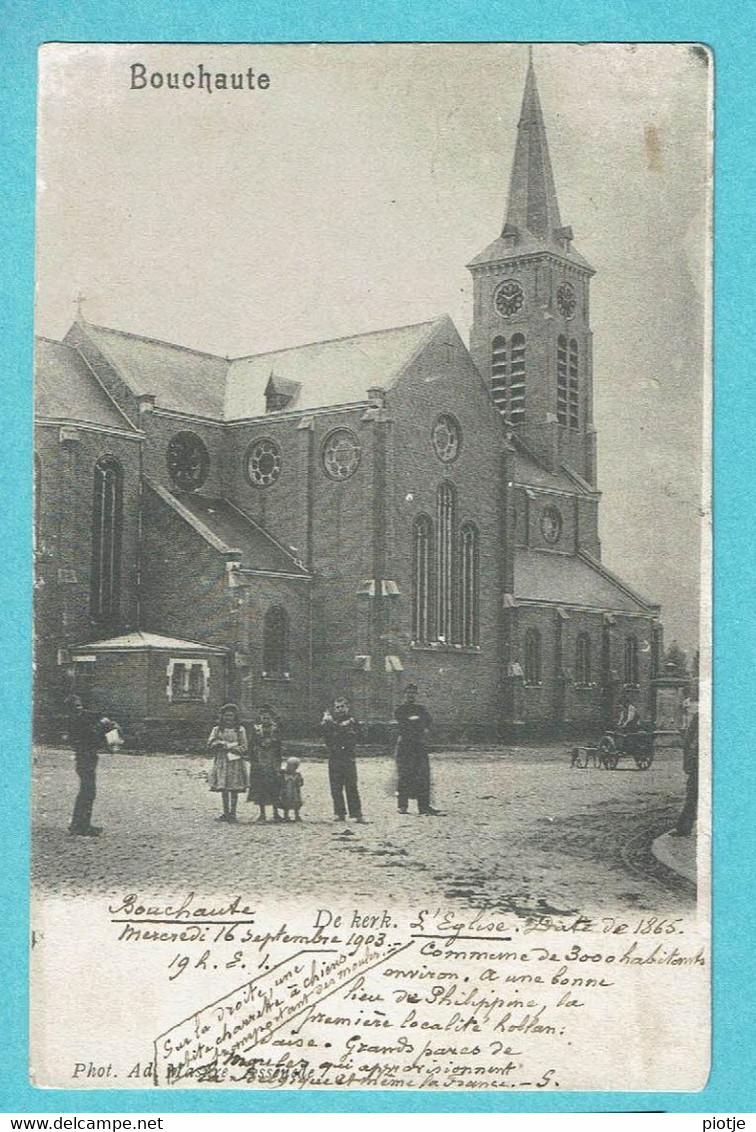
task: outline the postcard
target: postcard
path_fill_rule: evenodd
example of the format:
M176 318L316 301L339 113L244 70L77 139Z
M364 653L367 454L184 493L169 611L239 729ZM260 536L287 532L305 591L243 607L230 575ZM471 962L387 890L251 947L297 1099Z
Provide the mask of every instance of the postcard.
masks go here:
M30 1081L53 1088L480 1090L698 1090L707 1083L710 1049L710 557L712 53L697 44L47 44L41 47L39 81L34 506L35 623Z

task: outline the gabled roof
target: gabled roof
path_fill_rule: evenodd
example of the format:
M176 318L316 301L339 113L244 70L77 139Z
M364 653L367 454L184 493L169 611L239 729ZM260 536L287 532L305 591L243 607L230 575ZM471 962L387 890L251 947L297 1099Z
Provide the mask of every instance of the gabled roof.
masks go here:
M111 364L135 395L155 394L158 407L178 409L192 414L222 419L225 384L228 363L226 359L170 343L80 321L79 325L81 329Z
M534 601L557 605L587 607L613 612L623 612L652 615L657 611L657 607L648 602L598 564L593 562L583 555L571 556L519 547L515 554L515 570L514 595L517 601Z
M517 447L515 451L515 483L536 488L542 488L568 492L572 494L589 494L581 485L578 480L572 478L562 466L553 473L542 467L531 454Z
M441 318L417 324L320 342L233 360L230 365L225 404L225 420L265 415L265 390L271 374L299 384L300 388L293 409L306 410L336 405L358 403L368 400L368 390L374 388L389 389L403 370L446 320Z
M103 652L137 651L154 650L178 652L190 651L195 652L201 651L221 654L227 652L225 648L185 640L142 631L134 631L121 636L82 644L71 650L73 654L82 653L95 650Z
M253 520L225 499L178 491L171 492L148 479L148 485L163 502L188 523L220 553L228 555L233 551L239 552L241 568L307 578L309 574L300 561Z
M77 351L63 343L44 338L37 338L35 342L35 411L38 418L54 420L69 420L137 433L128 419L122 414L91 372Z
M290 409L303 411L366 402L371 388L389 389L407 365L438 328L451 321L444 317L417 324L324 341L230 360L149 338L80 321L78 326L136 396L154 394L157 407L228 421L266 415L266 391L272 379L276 391L293 395Z

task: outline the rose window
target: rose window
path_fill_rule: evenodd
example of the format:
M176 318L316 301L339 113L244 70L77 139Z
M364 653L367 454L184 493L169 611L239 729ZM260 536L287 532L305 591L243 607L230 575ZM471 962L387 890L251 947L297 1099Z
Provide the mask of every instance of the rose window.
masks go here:
M348 429L337 429L331 433L324 442L322 455L324 468L326 472L332 479L342 481L353 475L359 465L361 458L361 450L358 438Z
M279 446L272 439L264 438L251 443L246 458L246 469L248 478L251 484L257 487L267 487L276 482L280 475L282 464L282 458Z

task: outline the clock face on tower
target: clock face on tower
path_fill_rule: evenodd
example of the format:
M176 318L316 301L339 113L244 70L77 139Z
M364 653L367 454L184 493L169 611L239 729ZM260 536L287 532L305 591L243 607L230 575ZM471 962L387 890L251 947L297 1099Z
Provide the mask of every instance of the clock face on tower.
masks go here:
M203 485L207 477L209 468L209 454L200 437L191 432L180 432L172 437L169 443L167 453L167 467L173 483L179 488L186 491L195 490Z
M510 317L520 310L524 302L524 295L521 285L514 280L507 280L498 287L494 294L494 308L497 314L503 317Z
M577 302L574 289L568 282L559 287L557 294L557 304L560 312L566 319L571 319L575 312Z

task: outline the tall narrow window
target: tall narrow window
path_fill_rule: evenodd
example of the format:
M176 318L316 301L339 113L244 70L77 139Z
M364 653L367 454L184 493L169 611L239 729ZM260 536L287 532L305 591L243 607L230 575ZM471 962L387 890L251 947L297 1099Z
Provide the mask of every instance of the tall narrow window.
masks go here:
M493 400L502 415L506 415L507 407L507 378L508 374L507 353L507 343L505 337L497 336L492 343L491 368L491 387Z
M103 457L95 466L94 483L92 545L92 564L90 598L90 611L93 620L112 627L117 623L119 614L123 499L123 473L120 465L113 457Z
M639 685L638 649L637 640L635 636L628 636L625 638L624 655L624 681L626 685Z
M479 550L477 529L472 523L466 523L461 527L460 538L460 613L461 643L466 646L476 646L479 642Z
M526 347L525 337L521 334L516 334L511 338L509 405L509 418L512 425L520 424L525 418Z
M569 427L575 430L579 429L579 395L578 378L579 362L578 345L576 339L572 338L569 344Z
M413 527L413 627L412 632L414 641L418 643L428 643L432 635L432 613L431 596L432 574L432 524L429 516L421 515L415 521Z
M289 676L289 628L288 617L284 608L277 605L269 608L266 613L264 621L263 642L263 676Z
M524 669L524 684L531 686L542 684L541 637L537 629L529 629L525 636Z
M450 483L444 483L438 488L437 505L438 556L437 565L436 624L438 639L451 644L453 639L454 617L453 551L454 543L455 509L454 489Z
M584 633L580 633L577 639L576 662L575 683L580 686L588 686L591 682L591 644L590 637Z
M557 340L557 418L558 424L566 427L568 422L568 371L567 340L564 335L560 335Z

